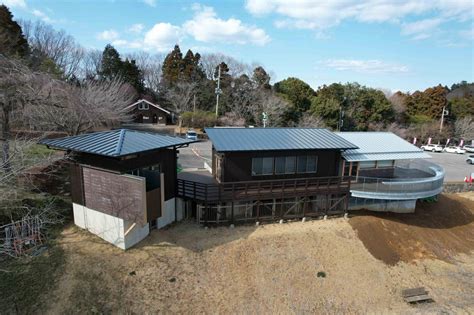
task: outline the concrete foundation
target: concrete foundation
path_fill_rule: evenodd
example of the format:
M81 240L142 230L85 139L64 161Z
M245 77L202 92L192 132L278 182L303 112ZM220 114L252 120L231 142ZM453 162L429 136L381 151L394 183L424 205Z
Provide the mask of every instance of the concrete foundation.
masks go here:
M367 210L381 212L407 213L414 213L416 205L416 200L385 200L371 199L357 198L351 197L349 206L349 210Z

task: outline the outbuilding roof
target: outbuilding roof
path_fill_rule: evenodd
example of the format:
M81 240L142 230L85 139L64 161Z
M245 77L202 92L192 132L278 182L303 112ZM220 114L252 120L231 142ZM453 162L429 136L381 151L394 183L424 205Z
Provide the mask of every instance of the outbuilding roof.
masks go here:
M143 102L148 104L164 112L169 115L171 112L165 109L160 106L149 101L145 99L141 99L126 107L126 109L129 109Z
M369 161L392 160L417 159L430 158L432 157L422 150L394 134L390 132L339 132L338 135L347 140L353 143L359 147L358 149L354 149L348 150L342 153L343 158L347 161L355 162L356 161Z
M205 130L214 147L218 152L237 151L253 151L276 150L296 150L319 149L338 149L342 150L349 149L356 149L357 146L334 133L326 129L316 128L206 128Z
M53 148L94 154L112 157L118 157L125 156L141 152L171 147L175 147L192 143L197 141L176 137L126 129L118 129L116 130L106 131L83 134L80 135L53 139L42 139L39 143Z

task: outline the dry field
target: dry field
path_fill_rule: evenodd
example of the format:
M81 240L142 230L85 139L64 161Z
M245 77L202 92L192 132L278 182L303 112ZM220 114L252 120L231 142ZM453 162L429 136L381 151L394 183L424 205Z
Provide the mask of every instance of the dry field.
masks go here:
M223 227L206 230L192 223L181 223L167 230L153 231L149 237L137 247L124 252L73 226L64 230L59 245L65 250L65 269L55 284L55 288L43 297L45 311L56 314L85 313L285 313L474 313L474 201L458 195L443 195L436 204L422 204L416 214L406 215L383 214L379 215L367 214L355 215L348 220L341 218L317 221L237 227L233 229ZM403 302L400 294L403 288L426 286L435 302L410 306ZM326 277L318 277L318 272L324 272Z

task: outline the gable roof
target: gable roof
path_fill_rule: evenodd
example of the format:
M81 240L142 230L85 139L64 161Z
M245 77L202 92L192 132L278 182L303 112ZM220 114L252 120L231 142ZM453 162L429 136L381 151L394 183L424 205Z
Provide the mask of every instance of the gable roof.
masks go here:
M320 149L355 149L357 146L326 129L312 128L204 128L215 149L220 152L233 151L253 151L276 150L297 150Z
M171 147L175 147L189 144L197 141L170 136L125 129L118 129L116 130L106 131L90 133L74 136L52 139L42 139L39 143L53 148L94 154L112 157L119 157L152 150Z
M342 153L343 158L347 161L367 161L390 160L416 159L421 158L431 158L431 156L427 154L422 150L394 134L390 132L339 132L338 135L347 140L353 143L359 147L358 149L354 149L348 150Z
M158 109L163 111L164 112L168 114L171 114L171 112L163 108L158 105L151 102L145 99L141 99L126 107L126 109L132 108L132 107L137 105L142 102L144 102Z

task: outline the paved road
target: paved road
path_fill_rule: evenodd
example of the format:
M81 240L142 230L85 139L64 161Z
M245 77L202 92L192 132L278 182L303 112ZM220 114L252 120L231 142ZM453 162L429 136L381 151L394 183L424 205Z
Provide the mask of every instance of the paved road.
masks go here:
M474 165L468 165L465 161L469 153L464 154L442 153L433 153L429 153L432 157L431 161L444 167L446 174L445 181L463 181L465 176L469 175L472 172L474 172ZM200 141L202 142L195 143L186 148L181 148L180 151L178 162L183 168L203 168L206 160L210 165L212 145L210 141Z
M181 167L186 169L193 168L204 168L204 162L207 162L210 166L211 162L211 155L212 145L210 141L201 141L201 142L190 144L189 147L179 149L178 163Z
M463 181L465 176L469 176L471 172L474 172L474 165L470 165L466 163L467 155L473 155L473 153L460 154L448 153L429 153L432 157L431 161L442 166L445 170L446 175L445 177L445 181Z

